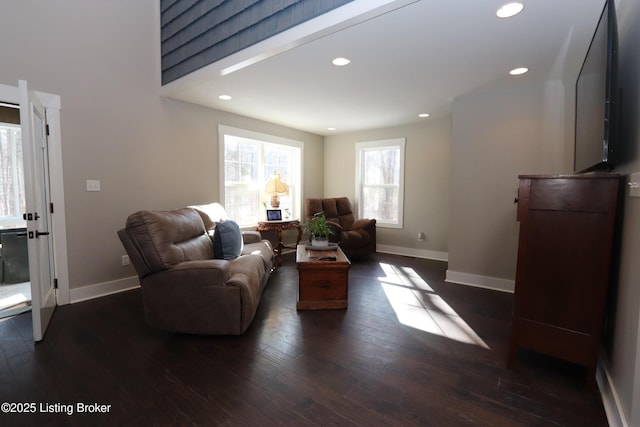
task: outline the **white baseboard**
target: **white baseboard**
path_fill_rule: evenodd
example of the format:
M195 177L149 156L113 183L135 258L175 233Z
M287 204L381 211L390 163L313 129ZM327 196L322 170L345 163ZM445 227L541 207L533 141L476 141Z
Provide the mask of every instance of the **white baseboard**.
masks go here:
M127 278L75 288L71 288L69 294L70 294L69 303L75 303L125 291L137 288L139 287L139 280L137 276L133 276ZM385 245L377 245L377 252L437 260L442 261L448 261L448 252L442 252L423 250Z
M604 364L605 357L601 354L600 356L596 373L596 379L604 407L608 423L610 427L630 427L630 422L626 419L621 402L614 384L605 363Z
M505 292L513 293L515 288L515 281L506 279L484 276L447 270L445 281L453 283ZM385 245L378 244L376 248L377 252L435 260L448 262L448 252L443 252Z
M405 256L443 261L448 261L448 252L444 252L411 248L393 246L389 245L382 245L378 244L376 247L376 251L378 252L391 254Z
M74 303L92 299L137 288L139 287L139 280L137 276L130 277L113 281L100 283L92 285L75 288L70 289L70 302Z
M484 276L473 274L453 271L447 269L445 281L458 284L495 290L505 292L513 293L515 288L515 281L506 279Z

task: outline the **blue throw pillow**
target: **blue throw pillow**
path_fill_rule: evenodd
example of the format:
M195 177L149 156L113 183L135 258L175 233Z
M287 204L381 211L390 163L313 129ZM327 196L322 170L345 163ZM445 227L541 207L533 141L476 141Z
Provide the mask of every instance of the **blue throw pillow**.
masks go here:
M213 241L214 253L214 258L229 260L239 257L242 253L243 245L242 235L238 224L235 221L229 220L221 222L216 222L216 224Z

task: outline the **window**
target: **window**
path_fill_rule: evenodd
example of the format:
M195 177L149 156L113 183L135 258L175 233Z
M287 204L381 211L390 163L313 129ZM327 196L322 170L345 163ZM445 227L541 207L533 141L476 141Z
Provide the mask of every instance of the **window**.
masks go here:
M26 211L25 204L24 179L21 134L21 129L19 125L7 123L0 123L0 228L4 229L11 228L22 228L26 226L26 222L22 219L22 213Z
M271 196L265 193L265 187L271 175L275 172L279 173L281 180L289 186L288 195L280 195L280 207L283 219L298 219L301 214L301 171L303 142L224 126L219 126L220 137L221 187L221 202L225 207L229 218L233 219L242 226L251 226L266 218L266 209L272 209L270 202Z
M356 196L358 200L358 212L360 218L376 218L377 226L391 228L403 228L403 220L405 138L397 139L356 143Z

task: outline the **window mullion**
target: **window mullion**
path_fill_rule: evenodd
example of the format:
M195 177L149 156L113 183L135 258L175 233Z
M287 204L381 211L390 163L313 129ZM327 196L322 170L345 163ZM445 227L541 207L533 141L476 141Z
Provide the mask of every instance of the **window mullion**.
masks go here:
M262 190L265 187L266 183L264 180L267 175L265 169L266 165L265 154L265 143L259 144L258 157L258 184L260 189L259 193L260 193L259 201L258 202L260 206L265 206L266 201L264 199L265 197Z

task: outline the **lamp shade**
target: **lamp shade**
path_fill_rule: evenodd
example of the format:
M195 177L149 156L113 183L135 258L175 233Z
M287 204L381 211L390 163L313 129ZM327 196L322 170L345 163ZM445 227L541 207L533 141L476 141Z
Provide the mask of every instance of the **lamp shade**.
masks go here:
M265 189L265 193L272 195L288 195L289 189L288 185L281 180L280 173L274 172L267 183Z

